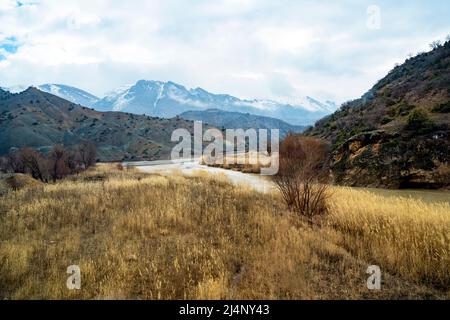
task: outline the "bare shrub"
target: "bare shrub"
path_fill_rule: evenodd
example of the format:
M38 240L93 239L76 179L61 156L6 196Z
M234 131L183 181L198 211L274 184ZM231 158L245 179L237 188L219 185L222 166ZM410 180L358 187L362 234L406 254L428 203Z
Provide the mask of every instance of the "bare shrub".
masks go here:
M16 173L25 173L25 168L23 160L19 151L20 150L12 150L7 156L6 158L7 164L6 163L7 169L6 171Z
M8 159L5 157L0 157L0 172L1 172L5 173L8 172Z
M48 166L49 172L51 179L55 182L59 179L61 179L71 173L70 168L68 164L69 154L67 150L61 145L55 145L50 152L48 156Z
M19 154L23 162L24 167L26 172L30 173L34 179L41 180L39 181L47 182L47 173L48 173L47 169L48 167L45 159L42 154L30 148L22 148L19 150Z
M319 218L323 217L328 213L327 202L327 198L329 195L329 184L328 186L329 175L324 166L329 150L329 145L325 141L314 138L297 136L290 134L285 139L280 146L280 165L279 172L274 178L276 184L290 210L306 220L311 224L315 224Z
M80 160L79 161L80 158L76 149L76 148L72 150L68 150L67 159L67 165L71 173L72 174L76 174L81 172L83 168L82 167Z
M84 167L84 169L87 169L92 166L95 165L97 157L97 150L95 144L89 141L83 141L78 146L76 150L78 154L80 162Z

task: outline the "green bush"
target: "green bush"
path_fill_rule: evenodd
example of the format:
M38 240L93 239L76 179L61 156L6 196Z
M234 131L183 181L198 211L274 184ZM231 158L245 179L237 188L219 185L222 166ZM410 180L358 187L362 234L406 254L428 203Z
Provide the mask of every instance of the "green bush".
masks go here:
M435 106L432 110L432 112L437 113L450 113L450 102L446 102L448 103L443 103Z
M419 133L425 133L429 131L434 127L434 123L433 122L425 111L421 109L414 109L412 113L409 115L407 123L407 129L416 131Z
M384 125L389 123L393 121L394 119L392 117L386 116L381 120L381 124Z
M388 115L392 118L404 116L408 115L414 109L414 105L410 105L404 102L402 102L397 104L396 104L389 107L388 110Z

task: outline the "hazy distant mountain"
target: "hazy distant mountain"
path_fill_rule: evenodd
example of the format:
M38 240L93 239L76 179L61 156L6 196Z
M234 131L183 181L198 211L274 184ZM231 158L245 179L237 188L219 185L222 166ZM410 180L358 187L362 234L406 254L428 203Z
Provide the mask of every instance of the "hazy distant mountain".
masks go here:
M203 121L203 122L214 126L218 128L233 129L241 128L246 130L250 128L259 129L280 129L280 136L284 136L289 132L299 133L305 130L305 126L299 126L291 125L281 120L273 118L253 115L247 113L229 112L216 109L210 109L203 111L188 111L181 114L180 117L188 120L197 121Z
M73 87L65 85L59 84L44 84L37 87L37 88L42 91L52 94L69 101L73 103L88 107L92 107L92 106L101 99L83 90Z
M187 89L183 86L172 82L165 82L140 80L134 85L123 87L109 93L102 99L92 106L99 111L119 111L163 117L173 117L187 111L197 111L211 109L219 109L225 111L247 113L255 115L277 118L294 125L310 125L322 117L335 111L337 106L331 102L322 103L314 99L307 97L300 102L301 104L292 105L269 100L242 100L226 94L212 94L200 88L194 89Z
M96 144L101 161L124 160L145 160L168 158L172 149L175 144L170 141L172 131L177 128L185 128L193 132L193 122L179 118L169 119L162 119L117 112L102 113L70 102L51 94L46 93L35 88L31 87L21 93L15 94L0 90L0 155L8 153L11 148L17 148L26 146L47 151L52 145L61 143L69 146L78 143L82 140L89 140Z

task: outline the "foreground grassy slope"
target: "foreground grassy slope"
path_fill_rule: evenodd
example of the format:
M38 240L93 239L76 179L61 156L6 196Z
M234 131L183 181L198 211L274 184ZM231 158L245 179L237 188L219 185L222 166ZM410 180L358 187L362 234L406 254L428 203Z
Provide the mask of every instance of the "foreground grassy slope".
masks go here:
M427 203L417 200L393 197L387 198L367 192L348 189L335 189L331 201L332 213L326 226L312 229L290 215L277 194L261 194L246 188L232 186L222 178L201 175L189 178L179 176L165 177L129 171L119 171L110 166L103 166L71 179L52 185L39 185L2 195L0 203L0 298L125 299L193 299L206 298L245 299L406 298L450 298L448 269L450 264L450 205L446 203ZM380 293L367 290L365 271L370 264L379 264L383 272L383 289ZM82 290L70 292L66 287L66 268L72 264L80 265L82 274Z

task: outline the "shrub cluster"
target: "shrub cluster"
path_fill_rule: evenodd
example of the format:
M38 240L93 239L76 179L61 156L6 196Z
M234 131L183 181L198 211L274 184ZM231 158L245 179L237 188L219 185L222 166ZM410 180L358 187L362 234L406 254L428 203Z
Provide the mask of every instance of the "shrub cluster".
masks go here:
M97 159L97 151L95 145L88 141L84 141L77 145L71 148L67 148L62 145L54 145L47 155L28 147L24 147L16 150L12 150L7 156L0 158L0 171L7 173L18 173L29 174L35 179L43 182L56 181L65 177L71 174L78 173L89 168L95 164Z

